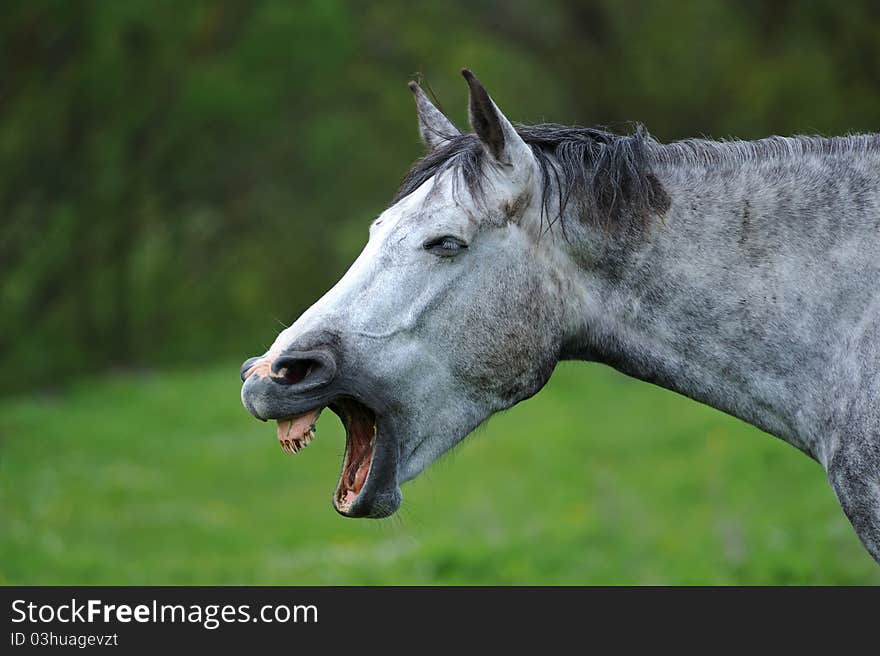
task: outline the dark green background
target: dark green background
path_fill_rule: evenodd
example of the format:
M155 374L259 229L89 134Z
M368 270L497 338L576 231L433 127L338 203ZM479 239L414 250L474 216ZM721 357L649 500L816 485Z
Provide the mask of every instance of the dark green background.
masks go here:
M880 5L875 2L693 2L575 1L323 2L4 2L0 21L0 393L0 582L209 582L879 582L877 569L856 542L817 465L749 427L667 393L621 379L590 364L566 369L540 397L491 424L447 466L443 463L405 491L404 519L381 523L345 522L327 504L342 444L335 419L321 418L325 441L290 462L277 453L270 427L249 420L237 401L237 364L258 352L339 277L366 241L368 223L384 208L411 161L421 153L407 81L421 74L451 118L465 127L466 90L457 70L472 67L512 120L627 127L639 120L662 142L690 136L753 138L770 134L873 132L880 126Z

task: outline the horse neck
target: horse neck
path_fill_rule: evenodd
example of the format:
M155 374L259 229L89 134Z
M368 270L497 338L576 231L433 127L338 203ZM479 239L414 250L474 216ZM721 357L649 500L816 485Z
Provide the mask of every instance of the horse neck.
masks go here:
M822 430L830 386L835 384L835 356L843 348L842 337L868 311L880 276L876 255L880 248L880 158L876 151L843 157L778 157L751 161L733 158L725 165L708 167L693 160L660 164L654 171L672 201L667 213L654 219L636 239L593 231L590 238L604 246L599 257L580 269L575 305L576 325L564 356L606 363L625 373L675 391L729 413L782 438L823 462L825 457Z

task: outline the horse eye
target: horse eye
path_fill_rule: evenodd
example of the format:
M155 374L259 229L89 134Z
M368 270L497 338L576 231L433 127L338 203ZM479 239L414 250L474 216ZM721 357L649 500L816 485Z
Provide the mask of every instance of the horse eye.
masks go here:
M424 249L435 255L443 257L450 257L458 254L468 247L466 243L456 237L450 236L445 236L427 241L423 246Z

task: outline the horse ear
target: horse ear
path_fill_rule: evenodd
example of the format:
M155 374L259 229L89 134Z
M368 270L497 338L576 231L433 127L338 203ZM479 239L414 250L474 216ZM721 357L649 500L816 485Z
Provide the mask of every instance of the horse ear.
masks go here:
M416 82L411 80L409 87L414 95L417 107L419 131L423 142L429 149L433 150L448 143L452 139L461 133L448 118L434 105Z
M462 69L462 74L469 86L470 92L469 110L471 125L487 150L498 163L509 167L521 161L530 161L533 156L530 148L517 133L513 126L498 108L476 76L468 69Z

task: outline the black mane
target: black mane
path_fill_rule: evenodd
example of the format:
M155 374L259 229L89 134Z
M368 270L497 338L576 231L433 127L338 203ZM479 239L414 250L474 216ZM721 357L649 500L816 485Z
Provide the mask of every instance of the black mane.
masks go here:
M665 210L669 201L659 182L650 171L648 148L654 141L643 127L638 124L631 135L619 135L596 128L572 127L553 124L515 125L518 133L531 147L539 166L542 192L542 218L547 217L549 227L560 217L571 202L577 203L582 219L607 227L618 225L625 219L644 221L650 214ZM451 138L448 144L434 150L416 162L407 174L393 200L395 202L408 195L428 180L448 170L455 170L473 196L482 194L484 148L475 134L462 134Z

